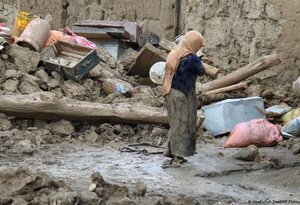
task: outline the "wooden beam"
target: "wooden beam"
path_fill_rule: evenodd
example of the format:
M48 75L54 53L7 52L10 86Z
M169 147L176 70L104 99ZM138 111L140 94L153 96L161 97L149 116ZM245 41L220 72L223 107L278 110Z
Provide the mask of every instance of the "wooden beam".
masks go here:
M249 82L243 82L241 83L240 83L229 86L217 89L206 92L204 94L208 95L212 95L220 93L228 92L240 89L244 89L248 88L248 86Z
M225 76L207 83L202 85L201 88L201 92L205 92L232 85L240 82L252 76L253 75L273 66L279 64L281 61L278 56L279 55L273 54L275 55L269 55L261 58Z
M167 114L166 109L142 105L124 103L116 104L105 104L79 101L67 98L57 98L54 93L48 93L36 93L28 95L3 95L0 99L0 113L5 113L5 114L22 118L39 119L51 120L64 119L75 121L95 121L110 122L131 123L136 124L140 123L161 124L168 124Z

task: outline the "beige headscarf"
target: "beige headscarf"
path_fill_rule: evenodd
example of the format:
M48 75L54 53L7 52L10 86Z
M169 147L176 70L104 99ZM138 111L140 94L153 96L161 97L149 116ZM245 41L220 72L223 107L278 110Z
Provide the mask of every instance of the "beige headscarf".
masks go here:
M166 64L165 67L165 73L163 81L163 94L164 96L169 94L171 90L172 81L174 76L176 72L181 59L182 58L191 53L196 53L203 45L204 47L204 40L202 35L197 31L190 31L185 34L185 35L181 41L178 48L175 49L170 52L167 58Z

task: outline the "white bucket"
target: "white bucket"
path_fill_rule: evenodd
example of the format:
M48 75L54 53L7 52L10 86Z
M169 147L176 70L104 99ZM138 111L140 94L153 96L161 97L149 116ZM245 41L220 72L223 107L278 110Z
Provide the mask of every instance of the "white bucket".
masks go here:
M163 79L165 72L165 62L161 61L162 62L158 62L151 66L153 67L150 68L149 75L151 80L156 84L161 84L159 85L163 84Z

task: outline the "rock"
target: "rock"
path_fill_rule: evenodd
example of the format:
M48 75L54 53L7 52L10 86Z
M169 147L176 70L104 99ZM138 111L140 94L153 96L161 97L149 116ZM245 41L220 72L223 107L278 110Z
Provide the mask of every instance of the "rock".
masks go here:
M50 196L49 204L54 205L58 204L61 205L75 205L79 203L79 196L77 192L64 192L60 193L59 191L59 193L55 193Z
M52 79L48 82L50 83L47 83L47 86L52 89L53 88L59 87L60 85L60 81L56 79Z
M300 143L297 143L293 145L292 148L293 154L299 154L300 152Z
M101 87L99 83L95 82L91 79L85 79L83 84L83 88L84 87L86 92L85 94L86 98L85 96L85 101L93 101L97 100L97 99L100 95L101 91Z
M63 82L63 79L61 75L57 72L54 71L50 74L52 75L52 79L47 83L47 86L52 89L53 88L59 87Z
M164 197L163 202L160 203L162 204L179 205L200 205L200 202L195 198L190 196L186 196L182 195L183 196L175 197L177 198Z
M4 196L16 196L21 195L32 194L37 190L39 190L43 188L50 187L53 182L53 181L49 176L42 172L34 172L25 167L19 167L17 168L5 168L1 169L0 174L0 198Z
M13 146L13 149L12 147L14 153L32 154L36 151L36 148L34 144L29 140L23 140L19 142Z
M99 205L101 201L101 199L97 197L97 194L93 192L89 191L84 191L82 192L81 192L79 196L80 198L80 202L85 205Z
M35 92L39 92L42 90L39 87L40 82L41 83L40 79L39 79L36 77L28 74L24 74L20 81L19 89L22 94L30 94Z
M12 128L12 124L11 123L8 119L2 118L0 116L0 130L3 131L4 129L4 131L8 130Z
M59 121L50 123L49 125L50 129L50 132L51 130L53 134L64 135L71 135L75 130L74 126L73 125L70 121L65 120L61 120Z
M255 161L259 155L259 153L258 149L255 145L251 145L246 148L244 148L238 152L233 155L234 158L237 159L245 161Z
M107 203L107 205L136 205L136 203L132 200L128 198L123 198L125 199L110 199Z
M9 79L4 82L6 83L3 83L3 90L6 92L13 92L17 90L18 88L19 81L16 79Z
M15 70L21 73L24 73L22 71L18 71L18 67L14 64L10 62L6 62L6 70Z
M12 69L8 69L10 70L6 70L5 75L5 79L20 79L18 78L22 77L22 73L23 72Z
M15 200L14 201L11 205L29 205L29 203L23 199L21 198L19 198Z
M156 127L154 128L153 128L150 135L152 138L161 137L165 136L166 132L161 128L160 127Z
M61 98L65 97L63 92L61 88L59 87L57 87L54 89L50 91L55 94L56 97Z
M85 79L83 84L83 88L84 86L86 91L88 94L86 95L90 95L93 91L95 86L94 84L94 81L91 79Z
M122 132L122 128L121 125L114 125L114 131L116 134L120 134Z
M124 53L119 57L119 63L121 63L124 67L125 70L129 70L129 69L135 60L138 54L138 52L130 48L128 49L126 49Z
M272 98L274 95L274 93L270 90L266 90L261 93L261 97L268 99Z
M251 85L246 89L248 90L246 90L249 96L260 96L263 90L263 87L260 85Z
M66 97L74 98L80 100L84 100L86 91L84 86L83 86L78 83L71 80L66 80L62 86L62 90Z
M98 48L97 52L103 62L104 61L107 65L108 63L109 67L114 68L116 67L116 64L117 60L109 54L107 50L104 48L100 46L97 46Z
M300 96L300 77L295 81L293 82L292 86L292 90L295 96L298 97Z
M90 189L94 190L98 197L107 200L113 198L123 198L128 196L129 195L129 191L127 187L114 184L112 184L105 182L103 178L99 172L94 172L91 176L91 180L92 184L90 187ZM96 190L95 188L96 185Z
M102 62L99 64L94 68L90 71L88 76L91 78L105 78L103 79L110 78L116 78L120 77L120 76L119 72L111 68L106 64Z
M1 59L5 61L9 59L9 56L6 54L1 54Z
M140 197L144 197L146 193L147 189L147 187L144 182L140 181L138 181L135 186L135 189L133 194L136 196Z
M14 62L18 69L19 70L25 73L31 72L36 70L39 62L40 60L40 54L37 52L31 51L31 50L27 48L21 47L15 44L12 44L11 48L9 51L9 55L13 58Z
M42 80L35 76L28 74L23 74L22 79L21 77L21 81L26 81L32 84L36 84L38 85L42 83Z
M96 172L92 173L92 174L90 178L93 185L94 184L97 186L95 187L103 186L105 182L103 178L99 172ZM93 190L95 190L94 188Z
M91 130L87 130L84 135L84 137L86 141L94 143L99 142L100 137L95 131Z
M52 133L47 129L37 129L30 132L35 136L35 141L37 145L46 144L53 144L59 142L61 142L61 137L60 137L56 135L52 135Z
M43 69L39 69L35 74L35 76L41 80L43 84L44 83L49 83L51 79L47 72Z
M214 136L208 131L207 131L203 133L202 138L205 139L214 139Z
M19 89L22 94L30 94L36 92L41 92L41 90L38 85L34 84L34 85L28 82L21 82L19 86Z

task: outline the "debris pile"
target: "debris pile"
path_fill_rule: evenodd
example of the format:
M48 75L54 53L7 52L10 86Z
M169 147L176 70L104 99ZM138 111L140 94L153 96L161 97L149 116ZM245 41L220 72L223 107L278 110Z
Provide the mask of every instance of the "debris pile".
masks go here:
M0 58L0 113L6 113L0 115L0 158L6 158L6 153L22 158L34 155L41 149L41 145L65 142L80 142L104 145L109 142L142 143L149 140L152 147L159 148L167 139L168 120L160 85L155 84L149 73L156 63L163 66L169 52L179 46L175 43L159 37L150 31L142 33L137 25L131 22L99 21L84 21L59 31L50 30L48 22L36 16L35 21L40 22L48 28L32 37L28 34L33 30L39 30L38 23L29 22L24 32L19 36L10 36L6 34L0 34L1 41ZM299 137L300 133L299 109L293 109L292 101L284 101L284 96L277 96L256 83L251 77L281 62L277 54L265 56L237 70L227 74L220 68L215 68L210 60L200 52L196 53L202 60L207 75L198 79L197 86L198 107L204 111L199 110L197 123L198 135L205 131L204 137L210 138L231 133L224 147L247 147L233 157L245 161L258 161L260 156L259 146L286 146L295 155L300 153ZM161 196L156 198L147 196L147 185L141 181L137 183L134 192L125 186L107 183L99 173L92 173L90 190L85 193L78 193L61 181L57 181L43 173L30 171L26 167L17 169L4 169L0 171L0 204L148 204L199 204L196 199L183 196L175 199ZM130 152L142 153L145 151L127 146ZM293 93L298 96L297 81L293 84ZM114 49L110 50L106 43L112 44ZM124 50L122 44L128 46ZM44 39L42 44L38 40ZM290 139L287 143L284 139ZM10 42L13 37L14 43ZM45 34L40 38L41 33Z
M196 205L200 204L197 200L191 197L184 196L176 197L170 197L164 196L152 197L147 195L147 188L145 184L141 182L137 183L135 190L131 191L125 186L121 186L116 184L112 184L105 181L101 175L97 172L91 175L91 183L90 187L86 187L86 190L80 192L76 191L66 184L64 181L55 179L44 173L39 171L35 172L25 167L19 167L17 168L8 168L0 170L0 204L4 205L19 204L25 205L32 204L64 204L68 205L81 204L87 205L108 204L106 205L114 204L127 205L150 204L148 205L157 204L169 204L176 205L185 204Z

